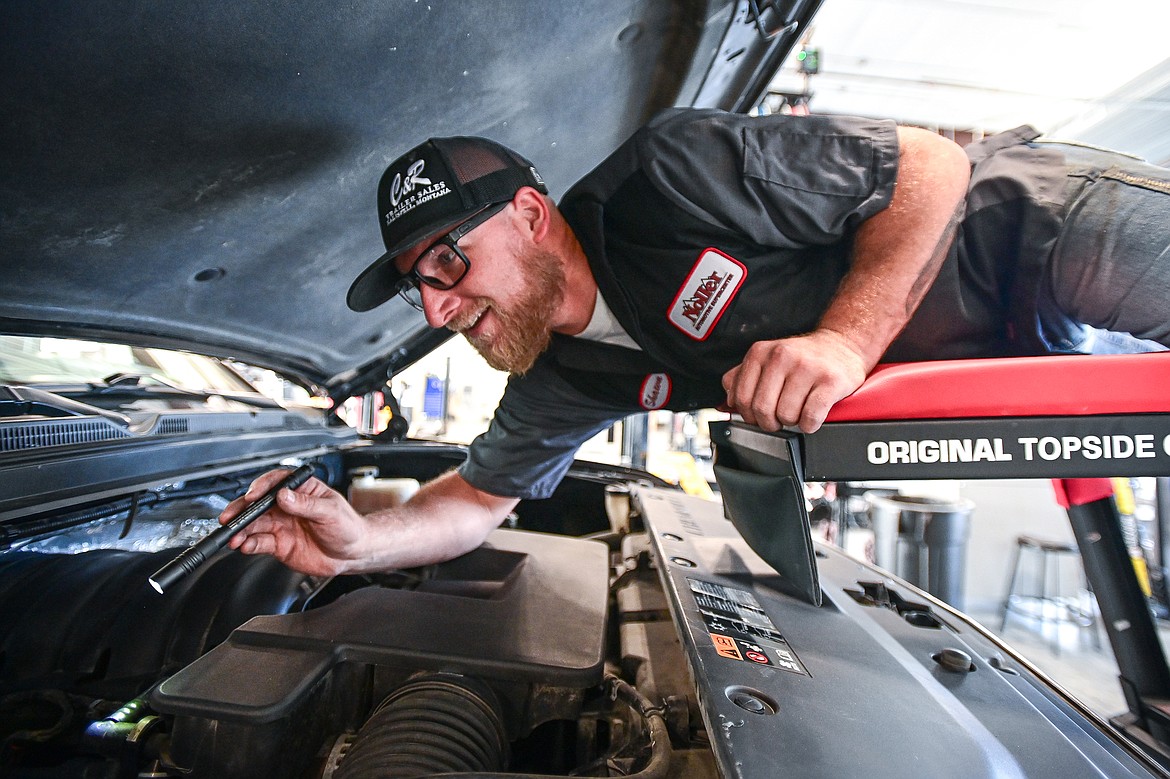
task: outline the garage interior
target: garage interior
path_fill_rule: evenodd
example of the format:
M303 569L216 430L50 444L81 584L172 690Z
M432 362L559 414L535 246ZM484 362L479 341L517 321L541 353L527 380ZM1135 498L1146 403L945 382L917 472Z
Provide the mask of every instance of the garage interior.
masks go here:
M914 2L883 0L875 3L852 0L824 5L808 43L818 49L819 73L802 75L798 61L786 63L772 89L789 95L807 92L810 111L889 116L906 123L933 128L961 142L1029 122L1052 137L1071 138L1132 153L1163 165L1170 163L1170 139L1164 131L1170 91L1170 65L1158 33L1170 19L1170 8L1156 2L1124 0L1105 31L1097 8L1087 3ZM987 627L999 632L1020 536L1028 535L1075 551L1049 556L1048 591L1063 597L1088 598L1070 524L1046 480L980 480L953 484L923 483L901 486L909 494L960 496L974 503L963 584L966 610ZM1125 701L1116 682L1117 666L1099 623L1086 628L1074 621L1042 622L1012 613L1000 635L1089 706L1106 715L1125 709ZM1035 592L1038 556L1023 548L1019 584ZM1153 479L1140 483L1137 511L1149 520ZM994 37L1003 40L1002 56L988 57L982 43ZM1157 625L1164 646L1170 630L1161 618Z

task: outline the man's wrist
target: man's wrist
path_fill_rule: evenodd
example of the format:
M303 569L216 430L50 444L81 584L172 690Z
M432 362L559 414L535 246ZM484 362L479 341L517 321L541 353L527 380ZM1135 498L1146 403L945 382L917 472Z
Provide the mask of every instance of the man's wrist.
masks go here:
M888 343L875 343L873 333L865 333L859 332L854 328L840 328L824 325L820 325L817 330L838 344L840 348L847 350L856 356L866 374L874 368L887 347Z

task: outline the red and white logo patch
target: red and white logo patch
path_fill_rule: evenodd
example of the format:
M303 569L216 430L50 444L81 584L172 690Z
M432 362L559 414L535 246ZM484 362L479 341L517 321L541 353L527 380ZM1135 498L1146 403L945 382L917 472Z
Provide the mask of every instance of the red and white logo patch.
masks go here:
M706 339L738 291L746 276L746 267L736 260L714 248L708 248L702 252L677 294L668 311L668 320L689 337L701 341Z
M669 399L672 387L670 377L664 373L655 373L647 376L641 385L640 394L640 405L647 410L655 410L664 407Z

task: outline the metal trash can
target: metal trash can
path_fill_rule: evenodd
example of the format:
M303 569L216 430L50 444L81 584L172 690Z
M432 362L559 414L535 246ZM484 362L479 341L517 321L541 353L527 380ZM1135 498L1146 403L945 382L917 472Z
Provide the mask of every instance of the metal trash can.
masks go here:
M947 500L937 498L882 494L871 492L865 494L875 535L875 562L880 566L961 610L963 606L966 549L974 503L966 499Z

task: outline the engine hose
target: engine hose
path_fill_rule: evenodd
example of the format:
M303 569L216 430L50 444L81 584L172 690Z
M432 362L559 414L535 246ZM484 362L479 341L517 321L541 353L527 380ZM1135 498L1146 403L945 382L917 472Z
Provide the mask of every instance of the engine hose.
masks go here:
M668 774L671 755L670 739L661 707L656 707L632 686L615 676L606 674L605 680L611 699L625 703L643 718L650 732L651 756L647 763L640 771L626 775L626 779L664 779ZM442 773L441 779L564 779L564 776L480 772ZM440 779L436 776L414 776L414 779Z
M85 730L82 739L82 746L89 751L118 761L117 777L136 777L140 775L140 768L145 760L158 756L164 739L164 720L151 713L144 696L127 703L101 720L91 722Z
M499 771L507 767L508 745L499 704L490 689L472 679L449 674L433 674L407 682L384 700L359 731L333 774L334 779L405 779L440 773L470 772L475 773Z
M11 731L0 740L0 766L4 766L13 755L10 750L13 746L21 744L48 743L65 731L72 720L74 708L65 692L54 690L32 690L8 694L0 697L0 709L14 720L26 724L23 729Z

